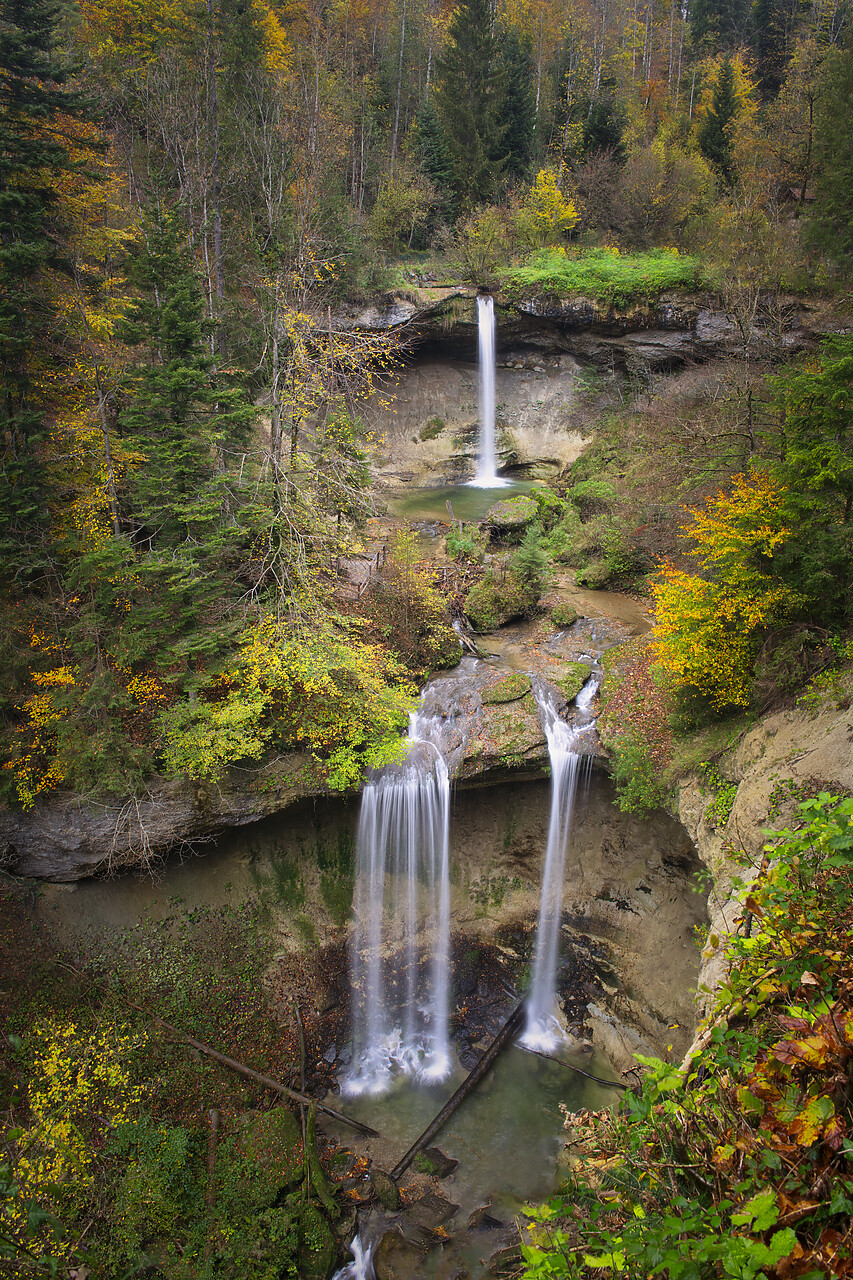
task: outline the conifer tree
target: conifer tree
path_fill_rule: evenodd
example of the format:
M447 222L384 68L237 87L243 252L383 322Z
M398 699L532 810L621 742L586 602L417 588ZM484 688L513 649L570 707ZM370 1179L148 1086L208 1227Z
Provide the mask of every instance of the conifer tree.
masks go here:
M503 144L506 155L504 171L507 176L523 182L529 181L532 171L535 122L535 108L533 88L534 72L531 37L529 33L522 36L514 27L503 31L501 42L501 55L504 68L505 88L499 119L504 128Z
M507 125L500 123L505 81L499 59L498 41L488 0L463 0L455 12L450 25L448 42L439 64L436 103L450 142L454 185L463 203L469 206L486 201L494 195L506 154L504 139Z
M816 150L821 169L817 182L815 210L812 231L813 238L838 265L846 278L853 278L853 128L853 41L848 37L847 49L832 50L827 57L825 78L816 130Z
M698 138L700 149L707 160L715 167L725 184L729 185L734 181L732 127L738 112L738 106L734 83L734 69L730 59L726 59L721 65L717 81L714 87L711 108L700 126Z
M130 495L130 515L135 528L160 548L182 544L194 546L202 558L218 540L221 526L228 522L226 492L233 500L234 488L228 477L233 454L244 446L255 412L239 389L228 387L214 369L205 341L204 300L180 215L163 207L150 210L143 228L143 249L131 267L131 277L142 295L126 328L126 339L140 349L143 359L132 381L130 402L120 417L120 428L145 460L134 472Z
M80 96L66 87L68 73L55 58L53 48L57 8L50 0L0 0L0 451L0 546L5 570L17 581L44 569L49 483L39 454L48 412L47 365L55 363L58 333L56 309L45 283L46 274L61 263L64 228L58 212L58 186L72 167L68 151L51 127L57 116L78 117L85 111Z
M421 106L416 117L411 137L414 150L420 168L425 177L432 183L441 199L441 210L447 217L453 213L452 184L452 163L447 135L430 97Z

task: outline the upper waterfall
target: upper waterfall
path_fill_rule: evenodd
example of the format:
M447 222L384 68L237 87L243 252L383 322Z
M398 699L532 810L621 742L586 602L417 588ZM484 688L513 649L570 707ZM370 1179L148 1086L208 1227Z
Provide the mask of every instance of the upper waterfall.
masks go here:
M480 294L477 298L479 359L479 402L480 422L478 466L473 485L484 488L502 487L507 482L496 474L495 405L496 326L493 299L490 295Z

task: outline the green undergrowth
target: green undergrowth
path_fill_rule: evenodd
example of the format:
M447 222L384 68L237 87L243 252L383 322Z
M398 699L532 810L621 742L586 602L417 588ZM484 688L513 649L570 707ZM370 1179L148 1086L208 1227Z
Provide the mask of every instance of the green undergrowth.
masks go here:
M265 1075L293 1081L298 1060L293 1023L274 1017L274 995L264 968L260 916L253 906L187 909L175 898L171 916L125 933L97 965L67 958L37 941L37 960L25 974L0 1049L0 1086L4 1117L0 1155L0 1273L9 1277L72 1276L122 1280L140 1274L182 1280L238 1277L242 1280L323 1280L335 1266L338 1206L318 1162L310 1114L304 1136L299 1118L258 1085L202 1054L171 1032L165 1023ZM346 871L348 848L329 850L326 871ZM310 1043L310 1001L301 996ZM2 900L14 925L15 898Z
M616 307L624 306L634 302L654 299L668 289L694 289L700 282L699 264L695 257L668 250L623 255L611 249L590 250L577 255L563 249L546 249L534 254L524 265L510 268L501 274L506 291L513 296L533 293L564 298L580 295Z
M726 946L730 969L689 1057L681 1067L655 1058L641 1058L646 1075L612 1113L582 1113L567 1120L576 1161L569 1184L545 1205L531 1210L530 1243L525 1246L526 1275L534 1279L597 1275L641 1277L664 1275L673 1279L847 1276L853 1267L853 1116L849 1084L853 1053L853 967L849 955L853 924L853 801L823 793L799 805L797 827L773 834L759 879L743 889L744 917Z

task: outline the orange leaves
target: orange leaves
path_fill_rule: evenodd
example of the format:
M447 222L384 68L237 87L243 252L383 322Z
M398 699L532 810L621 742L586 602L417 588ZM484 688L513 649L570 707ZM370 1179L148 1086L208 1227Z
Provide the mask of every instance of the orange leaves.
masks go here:
M847 1123L836 1107L846 1088L848 1066L853 1055L853 1010L836 1002L814 1020L801 1017L781 1017L781 1026L795 1034L772 1045L747 1082L750 1092L765 1105L762 1126L778 1138L798 1146L811 1146L822 1141L832 1152L840 1151L847 1132Z

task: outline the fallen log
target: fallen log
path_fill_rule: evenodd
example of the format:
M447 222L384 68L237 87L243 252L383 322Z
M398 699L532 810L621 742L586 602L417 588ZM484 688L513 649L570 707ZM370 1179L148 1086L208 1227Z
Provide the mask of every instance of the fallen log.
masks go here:
M309 1108L314 1107L320 1112L368 1136L379 1136L378 1131L333 1109L298 1091L292 1089L269 1077L255 1071L186 1034L153 1013L128 1000L128 1004L198 1051L269 1088L280 1093Z
M414 1158L440 1131L462 1103L476 1087L500 1054L520 1028L523 1020L524 1001L520 1001L481 1058L456 1091L441 1109L427 1128L401 1158L390 1173L391 1178L396 1180L405 1172Z

